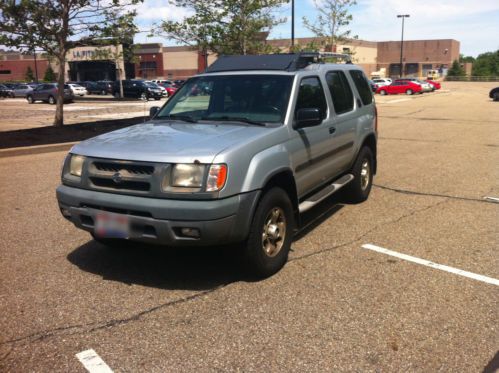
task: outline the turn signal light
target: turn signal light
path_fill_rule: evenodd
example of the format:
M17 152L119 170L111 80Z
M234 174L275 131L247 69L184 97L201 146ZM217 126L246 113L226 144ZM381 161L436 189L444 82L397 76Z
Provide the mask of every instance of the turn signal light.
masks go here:
M217 191L221 190L224 186L226 182L227 174L227 166L223 164L217 165L210 165L207 181L207 185L206 190L209 191Z

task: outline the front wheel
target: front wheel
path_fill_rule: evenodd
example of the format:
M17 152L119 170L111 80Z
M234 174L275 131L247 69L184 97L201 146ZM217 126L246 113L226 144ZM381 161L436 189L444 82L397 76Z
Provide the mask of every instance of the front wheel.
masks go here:
M380 93L381 95L385 95L388 93L384 90L381 90Z
M407 95L412 95L413 93L414 92L410 89L406 90L406 92Z
M250 274L259 278L266 278L278 272L286 263L291 245L294 227L294 217L292 204L286 192L282 189L276 187L266 192L261 199L254 214L248 238L245 243L244 253L245 263Z
M493 95L493 101L499 101L499 92L495 92Z
M114 95L115 98L118 99L121 97L119 92L115 92Z
M363 147L360 152L352 168L351 172L355 178L346 186L346 195L348 200L353 203L359 203L367 200L372 186L374 158L371 149L368 147Z
M148 101L148 97L147 93L143 92L140 96L140 99L144 101Z
M33 96L29 95L27 97L27 101L29 104L33 104L35 101L33 98Z
M55 98L53 96L49 96L48 101L49 104L54 105L56 102Z

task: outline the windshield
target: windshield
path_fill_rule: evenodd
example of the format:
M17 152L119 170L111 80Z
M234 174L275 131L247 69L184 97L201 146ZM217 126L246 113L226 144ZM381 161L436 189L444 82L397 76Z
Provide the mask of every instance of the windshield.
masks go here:
M146 87L154 88L158 88L158 85L156 83L150 82L143 82Z
M166 104L158 114L156 118L181 117L187 117L193 120L224 120L228 121L232 119L236 121L243 119L250 121L268 123L282 123L286 113L293 77L282 75L226 75L224 76L210 76L196 77L188 80Z

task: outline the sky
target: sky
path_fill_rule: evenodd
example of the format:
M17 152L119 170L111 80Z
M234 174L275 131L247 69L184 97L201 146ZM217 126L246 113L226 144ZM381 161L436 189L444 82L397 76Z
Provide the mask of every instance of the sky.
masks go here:
M462 54L476 57L478 54L499 49L499 0L357 0L357 4L351 7L352 23L348 26L359 39L371 41L379 41L400 40L401 34L401 19L397 18L396 14L409 14L405 21L404 40L439 39L454 39L460 42L460 49ZM180 20L190 13L184 9L175 7L166 0L146 0L137 7L138 13L137 21L141 30L149 30L154 24L166 19L175 20ZM302 17L306 17L313 20L316 14L313 0L295 0L295 37L308 37L314 35L303 26ZM289 38L291 34L291 5L285 5L276 13L279 18L287 18L287 22L275 27L270 34L269 39L284 38ZM174 45L174 42L158 37L148 37L146 31L137 35L135 39L136 43L161 42L166 45Z

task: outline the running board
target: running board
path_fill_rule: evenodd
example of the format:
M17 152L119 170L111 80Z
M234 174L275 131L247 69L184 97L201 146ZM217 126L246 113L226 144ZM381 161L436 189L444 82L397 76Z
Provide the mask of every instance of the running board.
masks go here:
M313 195L306 200L299 204L299 212L302 213L308 210L313 207L319 203L323 200L339 190L353 180L355 177L351 174L347 174L336 180L331 184L325 187L317 193Z

